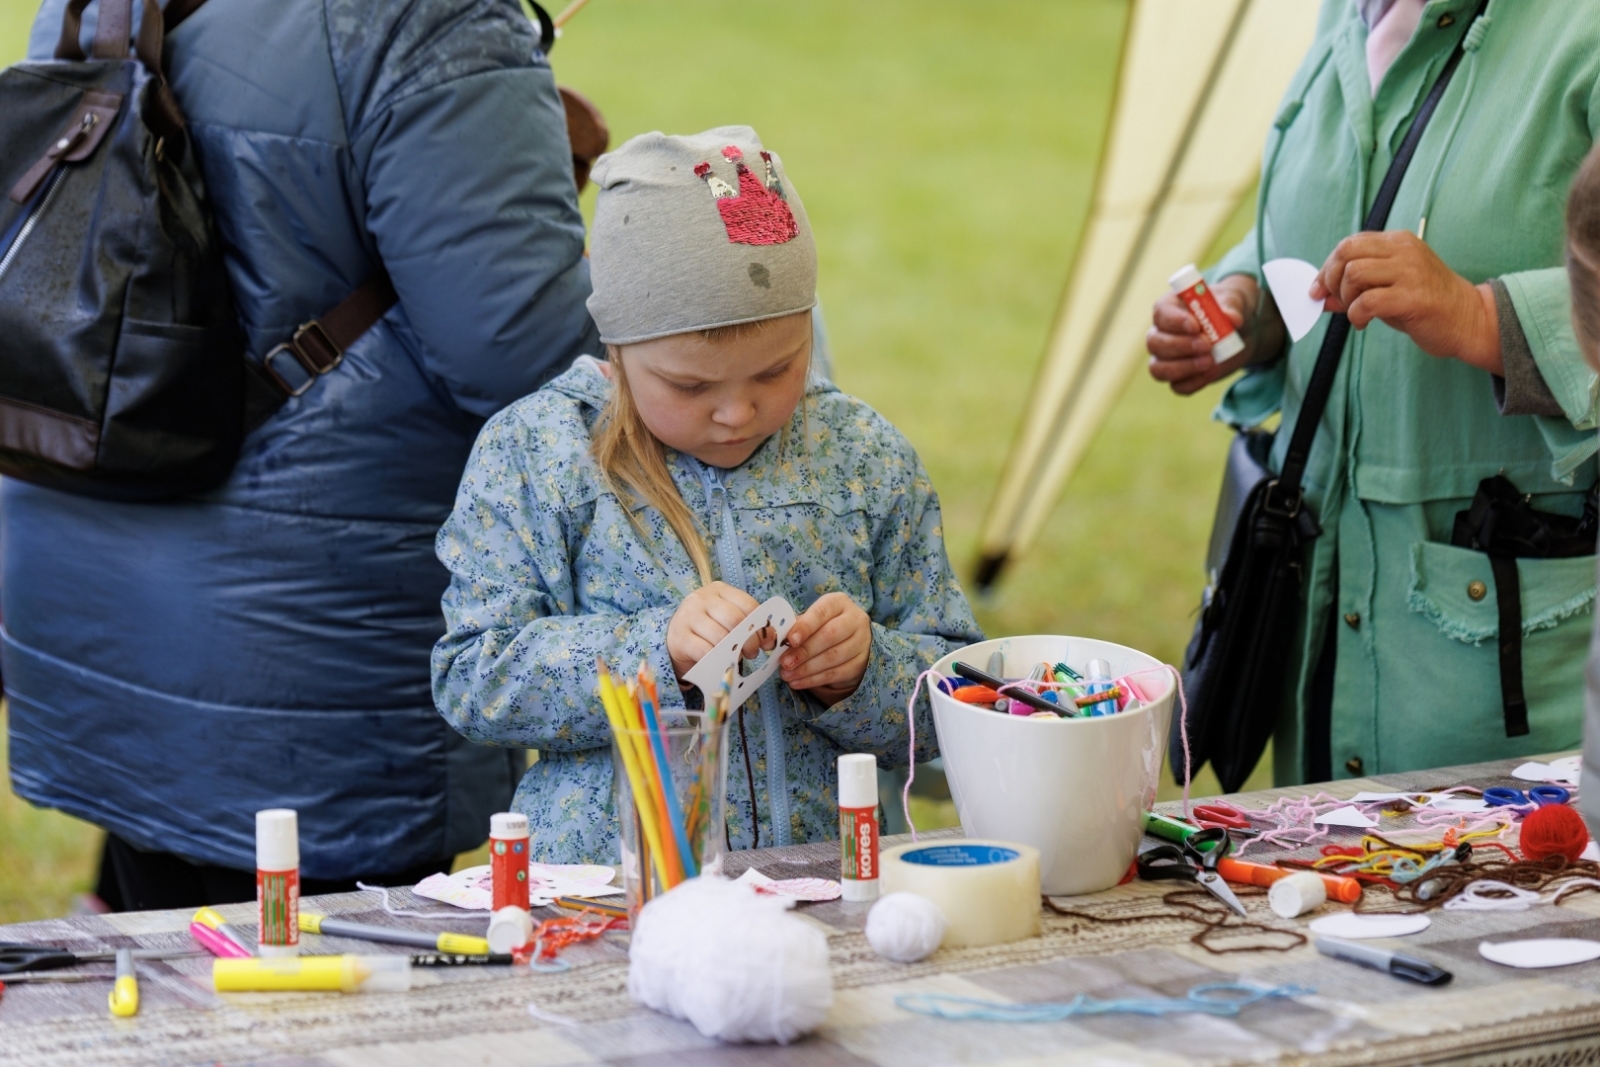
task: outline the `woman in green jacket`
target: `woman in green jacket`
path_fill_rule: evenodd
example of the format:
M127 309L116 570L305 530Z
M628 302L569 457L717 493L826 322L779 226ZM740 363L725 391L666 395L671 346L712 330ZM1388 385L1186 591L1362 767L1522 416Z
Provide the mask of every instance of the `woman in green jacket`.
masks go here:
M1323 531L1308 550L1308 580L1299 653L1275 737L1275 778L1280 784L1392 772L1571 748L1581 739L1584 659L1595 593L1595 558L1518 559L1525 733L1502 697L1496 585L1487 555L1451 544L1453 524L1485 480L1501 473L1539 510L1577 517L1596 478L1597 379L1575 341L1564 259L1563 206L1569 183L1600 131L1600 0L1541 5L1492 0L1480 18L1478 0L1326 0L1309 55L1291 83L1266 143L1255 229L1209 272L1219 299L1249 340L1244 353L1217 364L1192 317L1171 297L1158 302L1148 340L1152 375L1187 395L1242 368L1216 415L1238 427L1258 426L1277 412L1292 427L1329 319L1292 345L1261 278L1261 263L1283 256L1324 264L1311 294L1350 316L1353 329L1310 457L1305 496ZM1384 233L1357 233L1397 146L1451 51L1464 40L1465 54L1410 164ZM1280 466L1289 435L1279 433L1271 464Z

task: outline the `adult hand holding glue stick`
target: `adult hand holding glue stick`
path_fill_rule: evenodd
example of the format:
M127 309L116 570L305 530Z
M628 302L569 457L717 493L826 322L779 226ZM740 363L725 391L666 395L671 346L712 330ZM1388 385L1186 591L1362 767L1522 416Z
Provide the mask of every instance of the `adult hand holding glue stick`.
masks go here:
M1205 284L1191 265L1171 278L1172 290L1157 300L1145 343L1150 354L1149 371L1154 379L1168 383L1179 396L1191 394L1249 364L1271 361L1284 351L1286 336L1283 321L1269 295L1264 299L1256 280L1248 275L1233 275ZM1191 291L1198 280L1221 311L1225 323L1210 323L1219 339L1214 342L1184 296L1200 296ZM1224 336L1235 336L1242 346L1219 344Z

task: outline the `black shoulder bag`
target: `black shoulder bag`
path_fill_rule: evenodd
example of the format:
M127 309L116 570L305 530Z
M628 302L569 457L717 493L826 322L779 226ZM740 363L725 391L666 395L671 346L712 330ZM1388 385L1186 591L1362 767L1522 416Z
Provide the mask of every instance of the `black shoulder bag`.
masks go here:
M1266 465L1273 437L1262 431L1241 432L1231 447L1208 558L1209 584L1185 659L1183 677L1188 707L1186 720L1191 773L1209 760L1225 792L1236 792L1254 768L1271 737L1286 694L1303 605L1306 547L1322 529L1305 504L1302 484L1313 440L1329 399L1351 325L1345 314L1332 316L1300 408L1281 471L1275 477ZM1382 231L1415 150L1462 57L1464 43L1458 42L1418 111L1385 176L1365 220L1363 231ZM1185 776L1181 730L1174 728L1169 738L1169 760L1180 783Z

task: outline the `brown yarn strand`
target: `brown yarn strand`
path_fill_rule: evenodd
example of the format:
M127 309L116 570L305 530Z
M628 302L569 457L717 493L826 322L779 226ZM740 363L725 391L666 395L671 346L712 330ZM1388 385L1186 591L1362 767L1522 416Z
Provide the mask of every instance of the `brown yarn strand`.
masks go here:
M1564 879L1577 877L1600 878L1600 863L1583 860L1571 862L1560 856L1552 856L1542 860L1471 859L1438 867L1412 882L1392 886L1381 882L1368 883L1369 887L1388 891L1394 904L1409 906L1403 908L1370 906L1366 893L1354 904L1354 911L1365 914L1384 913L1417 914L1437 909L1474 883L1486 880L1499 881L1518 888L1542 893ZM1557 902L1575 893L1600 890L1594 885L1576 885L1559 891L1553 902ZM1488 890L1484 895L1493 900L1497 894ZM1426 898L1421 895L1426 887Z
M1198 947L1214 955L1264 951L1287 952L1309 943L1307 937L1298 931L1286 930L1249 920L1229 921L1237 918L1205 889L1197 887L1170 891L1161 898L1168 909L1184 909L1134 916L1103 916L1059 906L1047 895L1042 897L1044 906L1056 915L1103 925L1127 925L1155 921L1177 920L1198 924L1202 927L1188 939ZM1259 934L1289 939L1287 943L1237 945L1218 947L1210 943L1215 936L1236 934L1243 931L1254 931ZM1257 887L1233 886L1236 895L1245 898L1266 896L1266 890Z

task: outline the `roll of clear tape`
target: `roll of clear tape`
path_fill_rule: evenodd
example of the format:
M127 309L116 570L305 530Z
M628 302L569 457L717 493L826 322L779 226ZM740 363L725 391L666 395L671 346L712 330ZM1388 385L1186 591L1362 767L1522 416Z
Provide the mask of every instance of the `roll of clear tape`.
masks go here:
M1309 871L1301 871L1278 880L1269 887L1268 902L1273 912L1283 918L1294 918L1319 908L1326 900L1326 887L1320 875Z
M898 846L886 851L881 858L880 873L883 893L911 892L933 901L948 922L940 947L984 946L1014 941L1040 934L1040 852L1027 844L993 840L955 839Z

